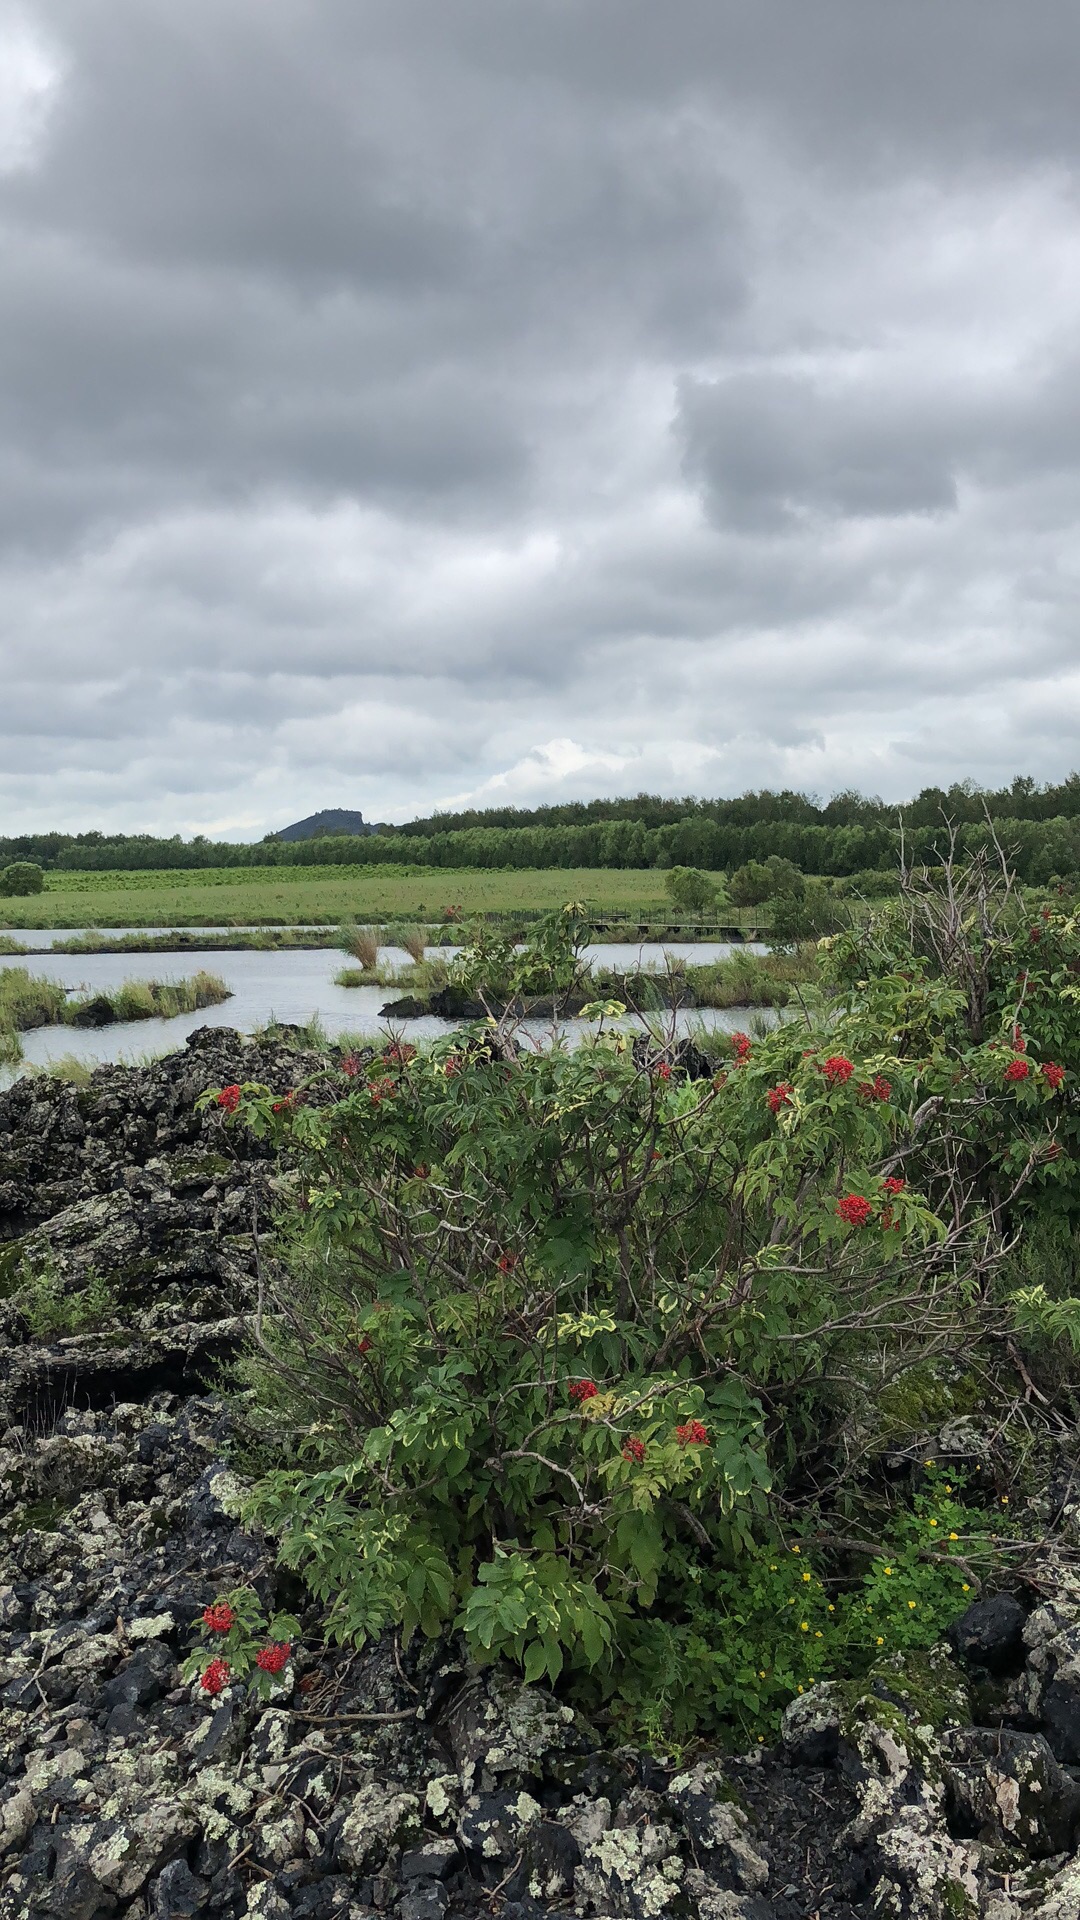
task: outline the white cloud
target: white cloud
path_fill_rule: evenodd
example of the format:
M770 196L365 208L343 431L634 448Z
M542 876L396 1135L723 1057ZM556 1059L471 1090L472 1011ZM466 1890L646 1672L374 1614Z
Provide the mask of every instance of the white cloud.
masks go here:
M850 0L676 0L507 9L501 0L377 0L361 10L337 0L40 0L32 22L0 3L0 219L6 310L0 356L0 827L97 824L253 834L331 803L396 820L440 805L524 804L608 792L863 784L897 799L921 782L1061 775L1072 766L1080 683L1075 627L1080 471L1078 40L1063 0L1020 18L1010 0L960 0L923 18Z

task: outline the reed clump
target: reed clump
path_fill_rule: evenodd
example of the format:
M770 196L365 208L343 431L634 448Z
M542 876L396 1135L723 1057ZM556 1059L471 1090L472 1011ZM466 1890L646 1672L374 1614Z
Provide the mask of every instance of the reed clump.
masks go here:
M343 951L359 962L365 972L374 973L378 963L379 941L373 928L344 923L339 932L339 944Z

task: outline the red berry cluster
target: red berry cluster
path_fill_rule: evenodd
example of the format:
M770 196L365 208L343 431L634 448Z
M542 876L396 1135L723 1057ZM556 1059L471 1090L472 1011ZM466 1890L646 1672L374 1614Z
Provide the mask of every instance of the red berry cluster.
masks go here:
M201 1676L200 1685L205 1692L215 1696L221 1693L228 1683L231 1671L228 1661L216 1656L209 1664Z
M876 1075L872 1081L863 1081L859 1083L858 1090L860 1095L865 1099L886 1103L890 1100L892 1088L888 1079L881 1075Z
M405 1041L391 1043L384 1052L384 1060L387 1064L398 1065L408 1065L416 1056L417 1050L415 1046Z
M751 1057L752 1045L750 1038L746 1033L738 1031L731 1034L731 1043L736 1065L740 1066L746 1064Z
M1065 1078L1065 1068L1059 1064L1054 1062L1045 1062L1040 1069L1041 1075L1054 1092L1058 1091Z
M512 1252L505 1252L498 1258L497 1265L498 1271L505 1275L514 1271L519 1264L519 1256Z
M770 1111L775 1115L785 1106L792 1104L793 1088L790 1083L782 1082L768 1090L766 1097Z
M1024 1059L1013 1059L1005 1068L1004 1078L1006 1082L1017 1083L1026 1080L1030 1075L1031 1070L1030 1063Z
M887 1176L883 1181L884 1190L895 1197L904 1191L906 1184L904 1180L896 1176Z
M574 1403L579 1405L592 1398L597 1396L599 1390L591 1378L571 1383L568 1389L568 1397Z
M346 1078L354 1078L361 1070L362 1062L356 1054L351 1052L342 1058L339 1069Z
M234 1625L236 1616L232 1607L226 1602L211 1604L203 1612L201 1620L210 1632L225 1634L230 1632Z
M844 1084L849 1080L854 1070L853 1064L846 1056L835 1055L827 1058L820 1069L829 1085Z
M287 1663L291 1649L290 1642L271 1643L259 1651L256 1657L256 1665L263 1671L273 1675L279 1674Z
M640 1465L644 1462L646 1450L644 1442L638 1437L632 1436L627 1441L622 1450L622 1458L629 1463Z
M241 1089L239 1085L233 1084L221 1089L217 1096L217 1105L227 1113L234 1113L240 1104L241 1096Z
M672 1070L670 1064L666 1061L661 1061L656 1065L655 1072L657 1077L661 1080L666 1081L670 1080Z
M685 1423L676 1427L675 1434L680 1446L684 1448L690 1445L709 1445L707 1428L697 1419L692 1419Z
M863 1228L869 1221L873 1212L872 1203L865 1197L853 1193L842 1197L837 1204L836 1211L840 1219L852 1226Z

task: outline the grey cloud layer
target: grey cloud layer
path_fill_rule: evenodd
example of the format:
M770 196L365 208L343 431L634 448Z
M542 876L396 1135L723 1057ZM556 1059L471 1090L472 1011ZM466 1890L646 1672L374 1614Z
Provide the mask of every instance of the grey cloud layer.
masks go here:
M394 817L473 793L521 800L612 789L867 784L898 795L926 779L1060 774L1076 760L1075 522L1080 505L1077 34L1064 0L1022 13L1008 2L680 0L661 10L649 0L246 0L39 0L32 20L0 5L0 47L37 41L57 80L43 112L38 81L0 102L0 234L5 262L0 350L0 799L3 821L250 831L337 801Z

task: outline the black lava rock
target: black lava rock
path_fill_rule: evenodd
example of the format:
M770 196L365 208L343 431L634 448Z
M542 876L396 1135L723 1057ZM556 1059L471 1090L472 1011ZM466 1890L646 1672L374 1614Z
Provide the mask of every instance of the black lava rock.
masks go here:
M996 1673L1018 1668L1023 1658L1023 1630L1027 1613L1019 1599L1011 1593L1000 1593L975 1601L947 1631L948 1640L957 1656Z

